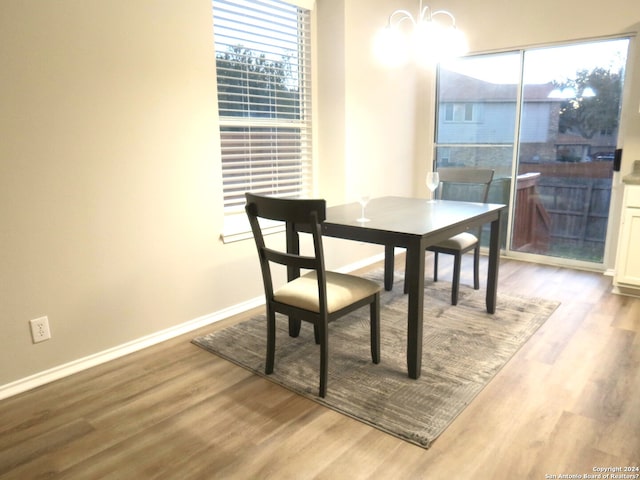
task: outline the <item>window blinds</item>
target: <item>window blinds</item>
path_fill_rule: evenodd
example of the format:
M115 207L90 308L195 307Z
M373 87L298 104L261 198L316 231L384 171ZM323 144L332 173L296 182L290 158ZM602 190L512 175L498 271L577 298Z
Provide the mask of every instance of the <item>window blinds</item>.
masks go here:
M225 214L243 212L245 191L282 197L293 198L308 195L311 183L311 101L310 14L308 10L275 0L213 0L215 42L224 201Z

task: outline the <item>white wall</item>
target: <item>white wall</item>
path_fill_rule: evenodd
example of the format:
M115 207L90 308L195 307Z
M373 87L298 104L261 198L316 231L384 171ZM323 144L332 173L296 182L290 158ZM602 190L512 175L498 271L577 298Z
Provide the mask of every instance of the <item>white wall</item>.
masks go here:
M218 240L221 222L219 169L214 95L210 84L215 81L211 35L211 9L209 1L70 1L50 2L10 0L0 3L1 103L0 182L0 299L0 384L100 351L205 314L245 299L246 292L228 286L242 282L238 269L250 264L232 261L249 254L241 246L223 247ZM26 321L41 315L49 315L53 340L33 346Z
M415 96L417 78L413 69L409 67L391 71L372 60L372 38L385 25L389 7L389 1L361 1L346 0L347 9L346 72L347 97L346 136L346 160L347 194L357 196L359 191L370 189L374 195L410 195L413 170L416 107Z
M58 0L3 0L0 4L0 136L0 388L42 372L238 305L261 295L261 282L252 241L221 244L222 216L210 0ZM424 194L423 173L431 159L430 134L433 124L432 75L411 70L387 71L373 64L369 51L371 37L393 8L417 8L413 0L318 0L317 111L318 193L333 204L351 199L361 178L373 186L371 194ZM592 1L537 2L441 0L430 6L452 10L468 35L474 52L637 31L640 3L614 0L605 5ZM640 156L639 74L631 86L624 122L625 170ZM380 252L381 248L337 240L327 242L329 267L336 268ZM32 345L27 320L48 314L54 338ZM637 52L632 64L640 72Z

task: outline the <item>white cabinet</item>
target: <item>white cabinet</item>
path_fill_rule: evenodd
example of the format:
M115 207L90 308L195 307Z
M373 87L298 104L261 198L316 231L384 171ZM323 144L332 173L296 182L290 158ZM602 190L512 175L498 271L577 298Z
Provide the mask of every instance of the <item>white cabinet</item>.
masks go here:
M617 292L635 295L640 295L640 187L630 175L624 186L622 220L616 262L614 282ZM634 167L634 175L636 170Z

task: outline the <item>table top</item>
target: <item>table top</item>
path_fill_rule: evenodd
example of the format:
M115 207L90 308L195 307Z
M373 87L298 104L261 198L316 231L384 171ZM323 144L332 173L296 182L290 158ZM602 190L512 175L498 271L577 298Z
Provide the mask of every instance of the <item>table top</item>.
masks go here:
M356 202L327 208L327 215L325 223L331 231L332 227L360 229L372 232L389 232L412 236L425 236L463 224L469 226L480 225L496 217L502 209L507 207L502 204L490 204L441 200L430 201L422 198L394 197L390 196L371 199L366 207L365 216L371 220L367 222L357 222L361 215L361 205Z

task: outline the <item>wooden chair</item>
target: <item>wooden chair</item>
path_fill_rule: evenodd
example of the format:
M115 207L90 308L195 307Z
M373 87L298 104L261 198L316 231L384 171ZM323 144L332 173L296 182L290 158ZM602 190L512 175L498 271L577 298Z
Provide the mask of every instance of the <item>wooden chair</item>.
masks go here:
M370 305L370 344L372 361L376 364L380 362L380 286L374 282L357 276L332 272L325 270L321 228L326 216L326 202L321 199L279 199L247 193L245 209L249 219L258 251L265 293L267 321L267 348L265 374L271 374L274 369L276 334L276 313L284 314L297 321L304 320L313 324L316 343L320 343L320 379L319 396L324 397L327 391L328 371L328 323L363 306ZM301 226L313 236L313 255L304 255L284 249L268 248L258 218L285 222L288 227ZM289 272L298 272L302 269L310 271L292 280L274 291L272 278L273 263L286 266ZM297 336L297 332L289 332L293 336Z
M437 199L456 200L486 203L490 185L494 175L494 170L465 167L457 168L451 167L438 169L440 184L437 194ZM474 255L473 271L474 279L474 289L479 289L479 273L480 239L481 228L474 234L467 232L456 235L439 244L428 247L427 250L434 252L434 282L438 280L438 257L439 253L454 255L454 266L452 282L451 305L457 305L459 289L461 262L462 255L472 250Z

